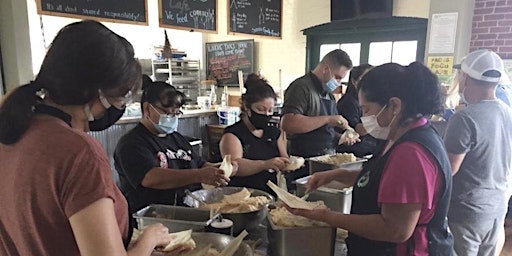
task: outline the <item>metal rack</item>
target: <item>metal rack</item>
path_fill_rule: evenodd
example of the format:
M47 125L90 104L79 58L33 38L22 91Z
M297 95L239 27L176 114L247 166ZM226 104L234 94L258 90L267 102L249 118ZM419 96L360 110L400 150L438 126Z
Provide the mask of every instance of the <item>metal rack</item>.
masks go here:
M196 100L197 96L201 96L200 75L200 60L195 60L169 59L171 60L152 60L152 69L153 75L156 81L165 81L171 84L184 93L189 98L194 101Z

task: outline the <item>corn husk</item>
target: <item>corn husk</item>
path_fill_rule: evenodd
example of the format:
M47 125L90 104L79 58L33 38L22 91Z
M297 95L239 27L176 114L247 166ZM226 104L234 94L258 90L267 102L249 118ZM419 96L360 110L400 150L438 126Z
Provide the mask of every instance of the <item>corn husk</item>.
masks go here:
M324 206L323 202L319 201L320 202L308 202L288 192L277 186L277 185L270 181L268 181L267 184L277 195L279 199L283 201L284 203L293 208L302 209L307 209L309 210Z
M249 233L245 230L243 230L236 238L229 242L227 246L223 249L220 255L221 256L233 256L234 254L238 249L243 240L248 234Z

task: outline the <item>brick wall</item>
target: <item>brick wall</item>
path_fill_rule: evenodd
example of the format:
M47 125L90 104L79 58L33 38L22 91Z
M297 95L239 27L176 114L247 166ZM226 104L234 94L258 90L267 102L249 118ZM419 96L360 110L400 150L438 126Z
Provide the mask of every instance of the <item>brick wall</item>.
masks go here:
M470 51L485 48L490 49L498 53L503 59L512 59L512 0L475 0L475 6L472 24L472 32L470 46Z

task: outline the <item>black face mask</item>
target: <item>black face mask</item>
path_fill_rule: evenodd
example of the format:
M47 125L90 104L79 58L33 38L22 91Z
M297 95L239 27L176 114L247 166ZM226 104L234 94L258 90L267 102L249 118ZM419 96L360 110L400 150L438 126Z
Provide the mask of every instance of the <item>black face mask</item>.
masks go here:
M89 127L90 131L100 131L104 130L108 128L114 124L121 118L125 111L125 109L118 109L113 106L112 106L107 109L102 117L89 122Z
M270 115L266 115L257 113L253 110L251 108L251 116L249 116L249 119L250 121L256 129L264 129L269 126L268 125L268 124L272 116Z

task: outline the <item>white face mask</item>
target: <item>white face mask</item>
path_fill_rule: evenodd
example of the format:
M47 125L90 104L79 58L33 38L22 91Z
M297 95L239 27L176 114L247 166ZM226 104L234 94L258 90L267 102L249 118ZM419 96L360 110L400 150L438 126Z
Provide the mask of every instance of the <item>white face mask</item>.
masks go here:
M469 104L465 97L464 93L466 88L465 86L462 91L462 92L459 93L460 99L461 102L467 105L468 104Z
M90 107L87 103L84 108L84 111L85 115L88 119L88 121L94 121L95 119L95 118L92 113L90 109Z
M390 123L387 127L381 127L378 122L377 118L387 106L386 104L379 112L377 115L375 115L365 116L361 117L362 124L363 126L369 134L375 138L385 140L387 139L390 132L390 127L395 118L395 116L394 115Z

